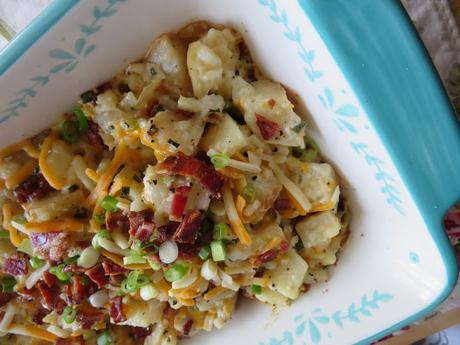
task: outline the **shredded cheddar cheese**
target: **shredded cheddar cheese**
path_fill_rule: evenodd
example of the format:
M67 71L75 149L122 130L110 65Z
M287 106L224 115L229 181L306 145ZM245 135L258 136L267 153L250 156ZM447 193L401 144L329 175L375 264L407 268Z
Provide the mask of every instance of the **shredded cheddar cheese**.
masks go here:
M37 338L43 340L53 343L57 341L58 337L54 334L37 326L30 324L26 326L21 324L13 323L9 325L7 330L9 333L28 336L33 338Z
M48 136L43 143L39 156L39 164L40 170L43 175L49 184L55 189L60 190L65 187L66 182L59 179L49 166L47 160L49 152L53 144L57 137L57 132L52 131Z
M229 185L224 185L223 190L223 194L224 204L231 227L236 236L237 236L242 244L246 245L250 245L252 241L241 219L238 214L238 212L234 203L232 192L228 186Z
M86 168L85 171L86 176L92 180L93 182L97 183L100 177L99 176L97 173L97 172L90 168Z
M16 247L17 247L21 244L22 238L18 232L18 230L11 225L11 220L12 214L10 206L6 203L4 203L2 208L3 218L3 227L9 231L10 235L10 240L12 244Z
M82 232L84 229L84 223L73 219L64 219L60 220L54 220L37 223L35 222L29 222L24 225L24 229L28 232L39 233L54 232L58 231L77 232Z
M216 286L218 287L215 287L204 295L204 299L207 301L211 300L215 298L221 294L227 291L229 291L229 289L220 286Z

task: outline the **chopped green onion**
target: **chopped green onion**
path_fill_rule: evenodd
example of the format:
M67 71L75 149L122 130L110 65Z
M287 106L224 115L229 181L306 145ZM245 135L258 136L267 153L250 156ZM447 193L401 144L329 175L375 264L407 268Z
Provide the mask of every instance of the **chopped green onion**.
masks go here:
M188 270L187 266L177 263L171 267L164 272L165 279L169 282L173 282L180 279L186 275Z
M110 238L110 233L106 230L101 230L94 235L91 242L93 247L100 250L99 239L104 238Z
M74 113L75 117L77 118L79 130L81 132L86 132L88 129L88 122L86 117L82 109L78 108L79 109L75 109L73 113Z
M158 270L162 267L160 263L154 260L152 260L148 259L147 261L151 268L156 271L157 270Z
M67 305L64 309L63 314L63 321L68 324L72 323L76 318L77 314L77 310L72 307L68 306Z
M100 224L104 224L105 222L105 215L104 213L102 214L95 214L93 217L96 222Z
M74 121L67 119L61 123L60 130L60 134L62 138L63 139L67 142L71 144L77 143L80 137L79 124L75 121Z
M2 291L5 292L9 293L14 291L14 286L16 285L16 281L14 277L9 276L5 276L2 280Z
M147 260L143 257L139 255L130 255L132 256L127 256L123 258L123 264L125 265L138 264L142 264L147 263Z
M150 71L151 76L153 76L157 74L156 70L152 67L151 66Z
M88 90L80 95L80 97L83 103L88 103L96 100L97 97L96 96L95 92L92 90Z
M130 192L130 187L122 187L121 190L121 194L119 194L123 197L125 197L129 196Z
M207 217L202 221L199 232L200 235L208 233L211 229L213 224L211 220Z
M293 131L297 133L300 133L302 129L306 126L306 123L303 121L301 121L301 122L293 127L292 128Z
M30 239L23 239L17 248L17 251L19 251L29 255L29 256L33 256L33 250L32 246L31 241Z
M10 238L9 233L9 231L2 229L0 231L0 239L8 239Z
M74 255L76 256L69 257L64 260L64 263L67 264L73 264L77 263L77 261L79 257L79 255Z
M105 331L99 335L97 339L97 345L111 345L112 341L112 338L108 331Z
M305 136L304 140L305 144L305 148L303 149L299 147L292 147L290 150L292 155L296 158L303 162L314 162L318 160L319 154L319 149L315 142L309 137Z
M303 243L300 239L295 243L294 248L297 252L298 251L302 250L304 247Z
M210 156L211 160L212 165L213 164L215 168L220 169L226 167L229 163L229 158L226 154L220 153L216 153Z
M198 254L199 258L203 260L209 259L208 258L211 253L211 249L209 245L202 247Z
M121 291L126 294L129 293L135 293L136 291L136 289L128 285L128 279L124 279L121 284Z
M45 260L43 260L37 257L32 257L29 261L30 264L33 269L37 269L45 265Z
M135 270L130 272L126 280L122 282L122 288L125 292L132 293L143 286L144 286L150 283L150 278L139 271Z
M225 246L222 240L214 240L216 241L212 241L210 245L211 247L211 251L212 257L214 261L221 261L225 260L226 254Z
M117 208L118 201L115 197L108 195L106 195L101 202L101 207L106 211L114 212L115 211L119 208Z
M72 274L69 272L64 272L64 268L67 266L64 264L60 264L60 265L53 267L50 269L50 273L51 273L57 277L59 281L65 282L69 280L71 278Z
M243 195L244 198L250 203L254 201L256 197L256 191L253 186L249 185L251 184L246 184L242 191Z
M154 298L158 295L159 292L157 288L152 284L148 284L146 285L141 287L140 290L140 295L142 299L146 301L150 300Z
M262 292L262 287L259 285L254 284L252 285L251 286L251 292L255 295L261 294Z
M218 223L214 225L213 235L213 239L216 240L223 240L225 237L227 233L228 227L225 223Z
M150 279L147 275L141 274L138 276L137 283L137 288L141 288L141 287L145 286L150 283L151 280Z
M16 215L11 219L12 221L17 223L23 225L27 223L27 219L25 218L24 214L20 214Z

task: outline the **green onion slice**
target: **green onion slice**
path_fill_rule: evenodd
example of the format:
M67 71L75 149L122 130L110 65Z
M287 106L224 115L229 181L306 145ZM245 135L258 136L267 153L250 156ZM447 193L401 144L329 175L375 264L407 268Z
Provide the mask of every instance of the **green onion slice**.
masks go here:
M66 307L65 307L62 316L63 314L63 321L68 324L72 323L76 318L77 314L77 310L72 307L68 306Z
M169 282L173 282L180 279L186 275L188 270L187 266L183 265L179 263L176 263L171 267L164 272L165 279Z
M106 211L113 212L117 210L118 209L117 207L118 201L115 197L108 195L106 195L101 202L101 207Z
M224 168L229 165L229 158L226 154L220 153L216 153L210 156L211 162L217 170L218 169Z

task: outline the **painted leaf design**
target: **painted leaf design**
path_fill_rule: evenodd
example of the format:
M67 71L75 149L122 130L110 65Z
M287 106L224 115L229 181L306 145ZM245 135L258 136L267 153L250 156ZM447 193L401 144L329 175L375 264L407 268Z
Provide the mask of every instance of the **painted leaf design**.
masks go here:
M92 44L88 46L85 51L83 55L86 56L90 54L96 47L96 45L94 44Z
M273 15L269 17L273 20L271 21L273 21L277 23L280 23L281 22L281 18L277 15Z
M281 12L280 19L281 17L281 22L286 26L288 24L288 20L287 15L285 10L284 8Z
M332 92L329 88L326 88L324 92L326 98L328 102L328 104L331 108L334 104L334 96Z
M350 104L345 104L338 109L337 108L336 113L345 116L350 117L354 117L358 116L359 113L357 108L354 106Z
M109 17L115 14L116 12L117 14L117 10L115 9L107 9L102 13L103 17Z
M383 181L394 181L394 180L389 174L384 171L379 171L375 176L378 181L382 180Z
M380 159L378 157L367 154L366 154L365 158L366 162L370 165L375 164L383 164L383 161Z
M18 99L14 99L8 102L7 105L17 105L15 104L22 101L22 98L16 98Z
M356 128L349 122L343 119L338 119L337 121L342 125L349 131L354 134L358 133L357 132Z
M303 61L307 64L311 64L313 62L315 55L315 51L313 50L309 50L311 51L301 51L300 50L299 55ZM300 32L299 33L300 35Z
M317 317L312 318L316 321L321 324L328 324L329 322L329 318L326 316L315 316Z
M72 61L68 61L63 63L62 63L55 66L50 69L49 72L53 74L56 73L57 73L66 68L71 62Z
M83 38L79 38L75 43L74 49L76 54L79 55L82 51L86 43L86 40Z
M47 84L49 80L49 77L47 76L38 76L30 79L32 80L30 81L35 81L42 85L43 86Z
M93 13L94 17L97 19L101 18L103 16L102 11L97 5L95 8L94 6Z
M77 66L78 62L76 61L74 62L72 62L65 70L65 72L69 73L70 72Z
M102 26L94 26L80 25L80 31L88 36L93 34L97 32L101 29Z
M385 302L393 299L393 296L391 294L385 293L384 294L380 294L379 296L379 300L383 302Z
M24 94L28 96L33 97L36 95L36 91L31 88L27 88L20 90L16 93L19 94Z
M340 311L336 311L332 316L332 319L337 326L341 328L343 327L342 319Z
M354 303L353 303L349 306L348 311L348 317L351 321L356 322L360 322L359 318L356 315L356 308Z
M299 325L296 327L296 335L299 336L303 334L305 330L306 324L305 320L304 322L303 322Z
M321 95L318 96L318 97L320 101L324 108L327 108L327 105L325 100L323 96Z
M268 6L268 1L266 0L258 0L259 3L263 6Z
M309 324L309 329L310 337L311 341L315 344L317 344L319 343L321 338L319 329L318 328L311 320L307 323Z
M70 60L75 58L76 57L72 54L62 49L53 49L47 54L52 58L61 59Z

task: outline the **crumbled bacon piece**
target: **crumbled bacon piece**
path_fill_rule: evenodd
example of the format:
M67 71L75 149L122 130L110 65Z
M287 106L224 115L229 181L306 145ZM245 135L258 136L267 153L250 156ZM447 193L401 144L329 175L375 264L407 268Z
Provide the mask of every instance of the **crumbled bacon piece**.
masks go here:
M99 133L100 128L99 127L95 122L88 120L88 124L87 137L89 143L97 149L102 150L105 146L101 137Z
M96 287L94 283L86 281L86 277L79 275L74 275L72 278L72 284L64 286L67 288L65 291L68 303L69 304L80 304L92 294L96 291Z
M32 246L34 250L34 254L41 257L54 261L60 261L71 245L70 236L67 232L49 232L45 233L31 233L30 237Z
M102 265L100 264L99 264L94 266L86 271L85 272L86 275L100 288L104 287L107 283L107 279L105 275L105 272Z
M95 308L86 306L85 308L80 309L77 315L76 320L81 323L80 324L82 329L90 329L94 324L102 322L105 320L105 313Z
M21 296L24 300L28 301L35 300L41 297L41 295L40 291L36 288L34 287L30 289L29 290L24 287L20 288L19 287L16 291L20 297Z
M109 313L111 318L114 323L118 323L122 322L126 320L126 317L123 311L123 307L122 298L121 296L117 296L112 299L110 306Z
M152 331L148 328L138 327L129 327L130 332L135 340L142 340L146 337L151 334Z
M289 249L289 242L286 240L282 240L280 244L280 248L282 252L287 252Z
M42 278L45 283L46 283L48 287L51 287L55 285L57 281L57 280L56 276L47 271L45 271Z
M166 241L171 239L180 223L175 222L171 222L169 223L159 227L157 230L158 240L159 243L162 243Z
M15 294L11 293L8 293L0 291L0 307L4 306L6 304L15 297Z
M130 227L128 217L124 212L119 211L117 212L107 212L106 217L106 225L108 230L111 231L120 231L123 233L129 232L128 231Z
M113 275L119 275L124 273L128 271L127 270L121 266L111 261L107 260L103 262L102 261L102 266L106 275L112 276Z
M123 275L110 275L109 278L109 284L113 286L121 286L121 284L125 278L125 276Z
M44 305L48 310L58 310L58 311L62 310L66 303L59 297L60 293L58 286L48 287L45 282L39 281L36 285L43 299Z
M63 270L63 272L81 273L85 272L88 269L78 266L74 264L70 264L66 266L65 266Z
M137 212L133 211L128 212L129 226L130 226L129 231L130 235L135 238L142 242L148 240L153 233L155 228L155 224L153 220L153 210L148 209Z
M280 196L275 202L274 205L274 209L278 211L279 212L285 212L294 209L294 206L289 198Z
M274 250L269 250L265 252L256 256L253 261L254 264L257 265L261 265L267 262L274 260L278 255L278 251Z
M26 274L28 272L28 268L27 264L26 259L15 255L5 260L3 266L3 272L13 276L22 275Z
M202 246L196 243L192 244L178 243L178 249L179 247L178 255L180 259L187 260L195 260Z
M41 325L43 322L43 318L49 313L46 309L41 306L39 306L32 316L32 319L36 324Z
M280 128L278 124L268 119L261 115L256 113L255 115L256 117L256 123L259 129L263 139L268 140L272 138L278 133L280 132Z
M186 215L174 234L172 239L177 242L182 243L194 244L198 236L199 229L204 218L204 212L200 210L193 210Z
M215 198L221 198L222 195L221 190L225 180L216 172L214 168L202 161L193 157L188 156L179 151L176 156L171 156L158 165L157 173L167 175L180 175L193 178L199 181L211 194Z
M40 172L39 174L34 174L29 177L17 187L14 191L16 198L19 203L24 203L29 202L33 200L38 200L44 198L48 194L54 190Z
M168 326L172 327L174 324L174 320L177 312L167 304L167 305L163 311L163 320L166 321L166 326Z
M182 330L181 335L181 337L188 337L192 328L193 324L193 320L192 319L188 319L185 323Z
M184 212L185 208L191 188L190 186L180 186L175 189L175 193L171 204L171 215L174 219L175 220L180 220L181 219Z

